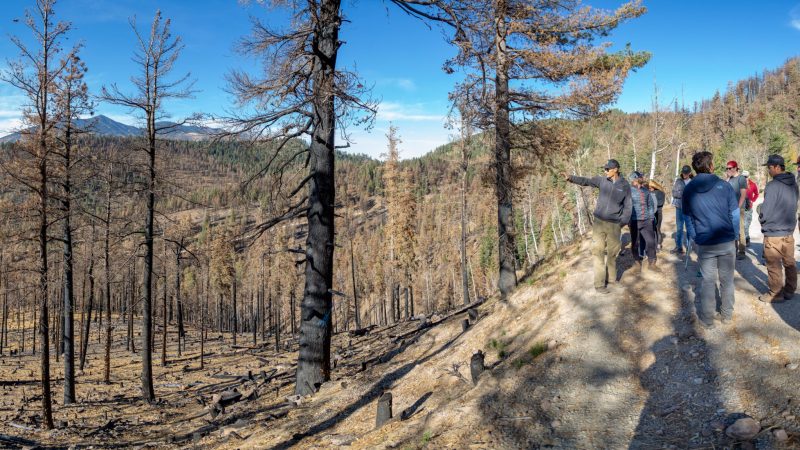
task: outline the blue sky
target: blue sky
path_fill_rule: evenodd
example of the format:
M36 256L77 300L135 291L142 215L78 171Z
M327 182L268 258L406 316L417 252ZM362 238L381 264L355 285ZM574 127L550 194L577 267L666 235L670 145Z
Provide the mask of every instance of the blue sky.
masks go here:
M725 89L727 83L782 64L788 58L800 53L800 1L644 1L649 10L645 16L623 25L608 39L618 47L630 42L633 48L654 53L650 64L630 77L616 106L625 111L649 110L655 81L663 104L682 97L687 105ZM68 42L84 42L82 55L89 68L89 87L96 93L103 84L117 83L126 91L132 71L133 36L127 19L135 15L141 27L148 27L157 8L173 21L173 32L182 36L186 47L175 73L191 72L200 91L193 100L171 102L166 108L177 118L197 111L221 115L234 104L225 90L224 76L232 69L256 70L258 66L234 53L235 42L250 31L249 17L254 16L279 24L286 16L252 2L246 5L234 0L58 0L56 13L63 20L73 21L74 29ZM410 18L383 0L344 0L348 21L343 28L339 64L356 68L381 102L378 119L370 132L352 129L353 151L378 157L386 148L385 134L391 121L400 129L402 157L418 156L448 141L453 132L443 127L448 108L447 95L455 79L441 72L442 62L454 53L442 40L442 31ZM12 34L31 39L22 23L14 23L33 0L4 0L0 15L0 55L4 60L16 58L17 52L7 38ZM0 136L17 126L21 97L11 87L0 83ZM125 109L99 104L96 112L126 123L136 123ZM610 9L622 2L607 0L584 1L591 5Z

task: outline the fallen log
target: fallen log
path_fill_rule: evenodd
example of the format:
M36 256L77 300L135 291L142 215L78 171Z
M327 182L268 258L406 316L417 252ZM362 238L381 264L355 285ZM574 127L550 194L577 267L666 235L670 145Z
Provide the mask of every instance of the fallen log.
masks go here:
M118 420L116 419L109 419L105 424L101 426L96 428L83 436L85 437L89 437L96 434L101 432L110 430L114 428L118 422Z
M468 311L481 305L486 299L481 298L475 302L469 304L461 307L449 313L445 316L435 321L422 322L418 328L399 335L390 336L396 342L400 341L421 331L421 330L436 326L448 320L453 317Z
M371 330L377 328L377 325L371 325L366 327L349 331L349 335L351 336L358 337L363 336L369 334Z
M35 441L11 435L0 434L0 444L7 444L7 445L16 447L33 448L39 448L40 444ZM5 449L5 445L1 446Z

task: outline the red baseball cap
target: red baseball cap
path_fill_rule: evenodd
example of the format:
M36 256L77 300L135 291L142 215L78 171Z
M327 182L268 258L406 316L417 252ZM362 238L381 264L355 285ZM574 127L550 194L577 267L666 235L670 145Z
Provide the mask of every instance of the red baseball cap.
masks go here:
M732 161L728 161L726 166L729 167L737 168L738 170L738 163L734 160L730 160Z

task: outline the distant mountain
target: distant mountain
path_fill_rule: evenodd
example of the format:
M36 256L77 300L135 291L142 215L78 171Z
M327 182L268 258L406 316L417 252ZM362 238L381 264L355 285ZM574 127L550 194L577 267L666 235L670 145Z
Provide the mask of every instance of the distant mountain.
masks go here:
M100 115L85 119L78 119L76 122L77 127L88 130L95 135L124 137L139 136L145 135L143 129L118 122L104 115ZM220 130L219 129L193 125L177 125L171 122L157 122L157 127L162 128L174 125L174 127L163 131L162 137L172 140L191 141L201 141L209 138ZM19 140L21 136L20 132L16 132L2 137L0 137L0 143L15 142Z

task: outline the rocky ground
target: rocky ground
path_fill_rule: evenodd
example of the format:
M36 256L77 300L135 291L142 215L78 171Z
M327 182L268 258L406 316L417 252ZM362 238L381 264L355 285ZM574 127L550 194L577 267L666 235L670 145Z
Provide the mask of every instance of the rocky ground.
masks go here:
M737 261L735 322L705 330L695 320L696 265L663 251L660 255L660 271L635 271L629 251L620 259L621 281L608 295L593 292L588 240L564 250L540 265L508 300L490 299L478 308L479 318L464 332L461 323L467 313L431 318L434 326L420 328L420 320L375 330L364 336L336 335L334 343L337 364L333 378L313 397L297 398L290 396L295 352L274 353L269 346L237 350L219 341L212 343L207 367L200 372L191 347L185 360L175 360L166 368L156 368L158 405L146 405L137 399L138 358L118 349L113 393L99 383L101 360L92 360L79 390L80 406L56 406L56 418L68 426L51 432L39 431L34 417L38 406L35 386L5 387L0 409L0 432L48 445L69 444L130 447L267 448L489 448L800 448L800 429L797 387L800 376L800 295L788 303L769 305L754 300L766 287L765 269L760 260L761 242L756 219L747 260ZM35 378L36 358L3 358L2 377ZM235 386L245 397L213 418L207 407L216 395ZM376 400L386 392L392 393L394 419L376 429ZM473 385L469 367L470 357L478 350L484 351L487 369ZM666 209L664 231L672 230L674 212ZM663 246L673 248L669 233Z

